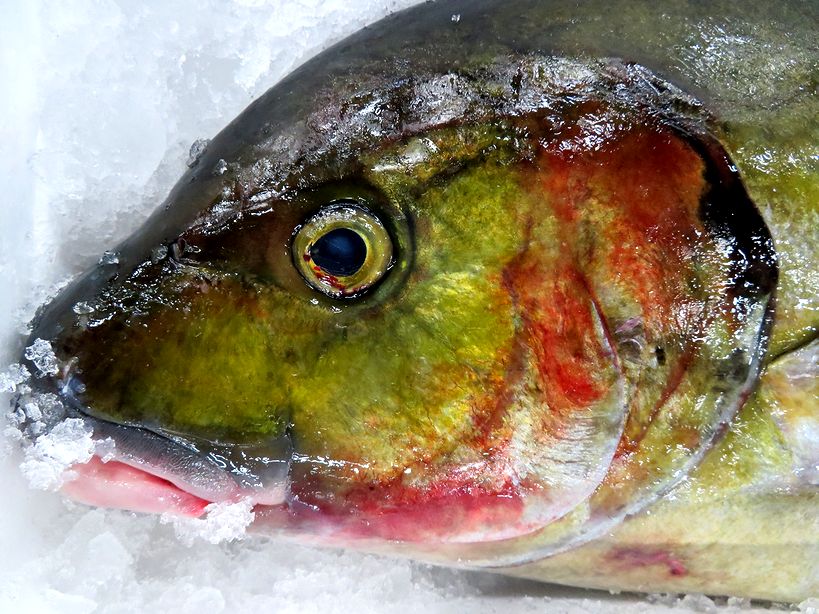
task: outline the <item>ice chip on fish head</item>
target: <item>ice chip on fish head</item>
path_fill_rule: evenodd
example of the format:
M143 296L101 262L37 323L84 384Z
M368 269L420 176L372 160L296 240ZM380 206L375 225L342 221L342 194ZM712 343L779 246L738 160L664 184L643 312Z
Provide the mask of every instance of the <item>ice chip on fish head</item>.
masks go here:
M84 418L99 438L115 442L107 463L97 455L64 489L79 500L133 509L197 515L210 503L252 499L258 528L320 542L405 551L430 559L490 565L521 563L589 539L656 500L696 465L744 400L757 377L768 328L777 273L771 237L718 138L705 104L637 62L488 46L479 53L450 42L446 54L415 54L410 63L397 54L430 18L419 11L404 29L389 20L310 61L255 102L209 143L144 228L42 310L31 337L50 344L58 367L35 380L42 392L59 395L68 416ZM81 302L94 305L90 314L72 309Z

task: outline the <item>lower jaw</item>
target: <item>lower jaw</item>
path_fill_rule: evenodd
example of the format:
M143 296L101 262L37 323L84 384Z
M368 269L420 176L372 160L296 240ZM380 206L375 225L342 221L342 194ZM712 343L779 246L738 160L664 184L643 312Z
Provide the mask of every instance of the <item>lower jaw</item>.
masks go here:
M197 517L205 514L205 508L212 502L189 493L170 482L160 477L118 461L112 460L104 462L94 455L89 462L72 466L70 471L75 475L61 487L62 492L78 502L94 506L150 513L166 513L188 517Z

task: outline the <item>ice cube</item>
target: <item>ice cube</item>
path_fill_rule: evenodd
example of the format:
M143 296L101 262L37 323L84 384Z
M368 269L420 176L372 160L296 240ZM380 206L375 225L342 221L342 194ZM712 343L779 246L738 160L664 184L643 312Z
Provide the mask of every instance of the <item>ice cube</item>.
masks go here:
M201 518L190 518L171 515L163 516L163 522L170 523L174 528L176 535L185 543L192 544L198 539L214 544L225 542L231 542L246 538L246 529L254 521L253 502L249 499L243 499L236 502L213 503L205 507L206 515Z
M20 468L33 488L45 490L56 490L66 481L74 477L67 471L73 464L87 462L94 453L94 443L92 439L92 430L82 419L70 418L57 424L46 434L39 436L33 446L26 449L25 458Z
M59 363L50 343L44 339L37 338L30 346L26 348L24 354L27 359L32 361L38 370L37 376L40 377L57 374L59 370Z
M29 371L23 366L17 363L13 363L7 368L5 372L0 373L0 392L9 393L14 393L17 389L19 385L27 381L30 377Z

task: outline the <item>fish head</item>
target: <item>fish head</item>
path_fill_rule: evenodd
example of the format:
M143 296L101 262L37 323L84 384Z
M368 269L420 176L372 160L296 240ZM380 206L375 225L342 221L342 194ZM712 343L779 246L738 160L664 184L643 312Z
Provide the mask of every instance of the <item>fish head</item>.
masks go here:
M98 451L62 489L79 500L133 509L199 515L208 503L251 499L258 527L306 540L407 550L428 557L508 564L552 552L605 530L612 522L649 504L679 481L721 432L755 382L768 329L777 269L770 235L715 133L715 124L701 102L637 63L509 53L453 67L434 57L409 67L399 59L328 67L316 59L261 97L211 142L145 226L42 310L34 326L31 343L49 343L57 365L37 378L37 395L51 395L66 416L90 426L97 440L114 442L107 457Z

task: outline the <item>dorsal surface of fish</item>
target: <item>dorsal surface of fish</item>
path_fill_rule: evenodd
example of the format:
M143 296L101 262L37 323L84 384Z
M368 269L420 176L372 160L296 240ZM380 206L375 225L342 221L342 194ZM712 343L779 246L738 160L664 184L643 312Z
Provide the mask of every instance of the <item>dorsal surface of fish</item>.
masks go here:
M817 491L819 270L816 149L817 7L811 3L703 2L433 2L393 15L317 56L257 100L212 141L140 231L40 311L27 354L36 389L18 402L20 420L32 439L71 420L109 446L75 471L62 490L80 501L141 511L201 515L209 502L253 501L258 530L313 543L354 547L582 586L643 591L699 592L798 601L816 593L819 560ZM51 408L43 420L25 412L32 404Z

